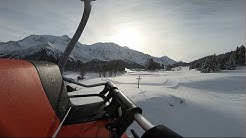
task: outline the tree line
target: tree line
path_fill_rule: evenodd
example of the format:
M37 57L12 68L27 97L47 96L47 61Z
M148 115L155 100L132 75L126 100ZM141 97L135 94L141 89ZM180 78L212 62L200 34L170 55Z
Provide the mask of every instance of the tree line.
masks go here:
M104 64L98 65L97 68L96 72L98 72L99 76L99 77L103 77L110 76L108 77L116 76L117 76L117 75L120 71L122 74L125 70L125 66L124 65L125 63L120 60L114 60L110 61L104 62Z
M151 71L157 70L165 67L163 66L165 65L161 65L161 64L154 61L153 58L149 58L149 59L146 64L146 67L144 67L148 70L153 70Z
M83 79L86 72L94 72L98 73L99 77L105 77L110 76L108 77L116 76L120 73L123 73L125 70L125 62L121 60L101 61L103 60L92 60L92 61L82 64L78 67L81 69L75 71L79 71L80 73L80 75L78 79ZM75 67L74 69L76 69Z
M204 57L197 60L193 61L189 63L190 69L195 69L199 70L204 73L214 72L227 69L228 70L233 70L237 67L235 66L245 66L245 47L243 44L241 47L237 47L235 51L228 52L223 54L217 55L216 54Z

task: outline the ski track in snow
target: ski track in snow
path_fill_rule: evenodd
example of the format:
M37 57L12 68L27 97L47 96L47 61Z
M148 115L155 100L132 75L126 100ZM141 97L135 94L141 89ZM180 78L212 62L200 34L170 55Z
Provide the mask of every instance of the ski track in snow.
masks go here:
M192 70L190 71L184 68L184 70L178 71L162 71L154 72L132 71L116 77L98 78L96 74L88 74L88 78L79 82L89 84L94 83L111 81L134 102L143 109L143 115L155 125L162 124L166 126L185 137L245 137L245 97L244 93L245 81L243 81L246 75L245 68L233 71L224 71L217 73L213 73L203 74L197 71ZM81 93L99 93L104 87L90 89L79 87L81 88L78 92L74 92L74 94ZM134 129L138 134L142 134L143 130L134 122L130 127L126 134L131 135L129 131L130 129ZM140 83L140 88L137 88L137 82L136 78L140 75L141 78ZM70 77L75 78L77 77L77 73L68 73ZM82 101L88 101L86 100L73 100L78 103Z

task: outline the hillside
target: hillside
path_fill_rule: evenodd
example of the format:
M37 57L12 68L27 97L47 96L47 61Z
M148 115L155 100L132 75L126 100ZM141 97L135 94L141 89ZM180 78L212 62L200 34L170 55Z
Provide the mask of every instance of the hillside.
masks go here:
M41 35L31 35L19 41L10 41L5 43L1 42L0 45L0 57L7 58L27 59L30 60L44 60L53 62L57 62L65 49L70 40L69 36L63 35L64 36ZM74 62L79 61L85 63L95 59L103 61L118 60L122 60L126 62L132 63L144 66L148 60L148 59L152 58L158 63L166 65L175 63L177 62L166 56L160 57L154 57L150 55L131 49L127 47L122 47L114 43L97 43L89 45L82 44L78 42L75 47L70 56L69 62Z

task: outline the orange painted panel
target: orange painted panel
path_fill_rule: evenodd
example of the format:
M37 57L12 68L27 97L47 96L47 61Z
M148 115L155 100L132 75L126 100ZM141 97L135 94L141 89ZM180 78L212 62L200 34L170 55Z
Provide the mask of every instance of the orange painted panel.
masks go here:
M63 126L57 136L58 137L86 137L101 138L110 137L110 133L109 132L104 126L110 122L107 120L97 120L97 121L82 123L78 124L70 125ZM127 135L125 134L121 137L127 138Z
M94 137L102 138L110 137L110 133L109 132L105 127L105 125L109 123L109 120L98 120L96 121L88 122L84 123L69 125L63 126L59 132L57 136L60 137ZM125 133L122 137L126 138L127 136Z
M0 137L4 137L8 136L13 137L43 137L52 136L55 130L59 124L59 120L56 116L55 113L50 104L42 86L41 82L35 67L30 63L26 61L21 60L7 59L0 59L0 122Z
M58 135L58 137L109 137L110 135L108 130L106 129L105 128L105 124L109 123L108 122L107 120L100 120L96 121L77 124L63 126L59 132Z

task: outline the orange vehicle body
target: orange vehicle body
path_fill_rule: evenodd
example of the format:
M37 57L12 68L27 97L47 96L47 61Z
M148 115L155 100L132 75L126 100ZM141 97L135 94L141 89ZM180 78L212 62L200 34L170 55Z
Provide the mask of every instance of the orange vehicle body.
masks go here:
M52 137L57 128L60 123L59 119L56 115L46 95L43 87L38 73L35 67L32 63L25 61L21 60L9 59L0 59L0 119L0 137ZM107 124L109 120L99 120L95 121L62 126L57 136L60 137L110 137L109 131L105 128L105 124Z

